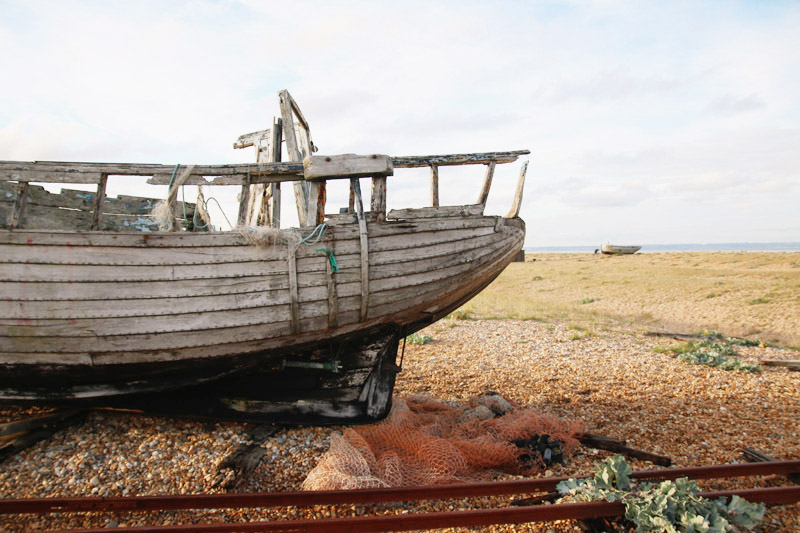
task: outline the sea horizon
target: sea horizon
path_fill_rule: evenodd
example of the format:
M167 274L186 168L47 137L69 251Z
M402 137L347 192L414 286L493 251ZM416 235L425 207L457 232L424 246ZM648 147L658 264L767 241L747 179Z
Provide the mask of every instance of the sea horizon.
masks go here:
M800 252L800 242L779 242L757 243L743 242L745 243L694 243L672 244L643 244L641 250L637 253L660 252L682 252L697 251L720 252ZM530 253L592 253L600 248L600 244L594 245L548 246L525 246L524 251Z

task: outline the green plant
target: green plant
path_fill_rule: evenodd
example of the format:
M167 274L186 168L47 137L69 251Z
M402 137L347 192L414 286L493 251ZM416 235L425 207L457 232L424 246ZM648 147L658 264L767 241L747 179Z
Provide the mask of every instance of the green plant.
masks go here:
M659 483L645 482L638 484L630 480L631 468L622 456L614 456L601 463L596 463L593 477L579 480L571 479L559 483L556 488L563 496L559 502L603 501L621 501L626 505L625 517L635 525L637 532L706 532L713 533L730 531L736 526L753 529L762 519L766 508L762 505L748 502L734 495L728 503L722 498L710 500L698 496L700 490L696 482L683 478Z
M747 303L750 305L754 305L770 303L770 300L765 298L758 298L751 300Z
M532 281L540 281L544 279L542 276L537 275L532 278Z
M588 304L593 302L596 301L595 298L589 297L585 297L578 301L579 304Z
M470 312L465 310L459 309L448 315L448 318L452 318L456 320L475 320L475 319Z
M414 333L406 337L406 342L417 345L424 345L433 342L433 339L429 336L425 335L421 335L418 333Z

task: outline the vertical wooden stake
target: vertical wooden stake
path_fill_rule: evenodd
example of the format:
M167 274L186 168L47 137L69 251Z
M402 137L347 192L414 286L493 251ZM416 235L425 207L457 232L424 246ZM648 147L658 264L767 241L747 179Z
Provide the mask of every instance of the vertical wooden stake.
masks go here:
M298 334L300 329L299 320L299 306L298 289L297 270L296 255L297 245L291 244L287 246L288 268L288 273L291 319L291 334Z
M330 260L330 258L326 255L325 259L326 263L326 274L328 294L328 328L334 328L338 327L338 298L336 284Z
M371 210L377 221L381 221L385 220L386 210L386 194L387 178L384 176L377 176L372 178L371 205Z
M512 206L505 218L514 218L518 217L520 211L527 169L528 165L528 161L525 161L522 165L514 199Z
M237 226L245 226L247 223L248 207L250 204L250 180L248 175L247 183L243 184L241 187L240 199Z
M493 160L492 162L488 163L485 177L483 185L477 203L485 207L488 197L489 191L491 186L493 175L495 168L496 164Z
M434 207L439 207L439 186L438 165L431 165L431 205Z
M108 174L102 173L97 188L94 208L90 230L95 231L100 229L100 225L103 207L106 196L106 190Z
M358 178L351 178L351 188L354 193L354 203L359 225L360 242L361 252L361 298L360 321L364 321L367 319L369 307L369 275L368 238L366 220L364 214L360 184Z
M280 183L272 183L269 185L271 196L269 202L269 225L274 228L280 228L281 206L281 192ZM281 162L282 131L282 118L273 118L272 136L270 146L269 160L273 162Z
M309 224L315 226L324 223L324 215L326 200L326 180L316 180L309 183L308 207L307 220Z
M281 91L279 94L281 114L282 116L283 135L286 142L287 150L290 161L302 161L302 156L300 152L295 131L290 98L287 91ZM309 222L307 217L309 201L309 196L308 183L304 181L295 181L294 186L295 198L299 222L300 226L308 226Z
M23 207L29 184L28 182L19 182L17 190L17 197L16 197L11 216L11 220L9 224L9 229L12 230L16 228L20 222Z

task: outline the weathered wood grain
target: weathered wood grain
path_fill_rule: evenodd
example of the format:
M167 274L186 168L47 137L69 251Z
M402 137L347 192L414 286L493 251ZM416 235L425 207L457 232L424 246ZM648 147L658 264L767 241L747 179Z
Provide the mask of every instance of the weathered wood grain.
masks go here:
M355 195L355 208L358 220L360 240L360 244L361 260L360 264L361 268L361 296L362 300L361 305L360 320L364 322L367 318L369 306L369 247L367 226L364 214L359 178L351 178L351 187Z
M504 218L518 218L521 207L528 163L526 160L522 165L519 176L512 205L508 213Z
M517 160L520 156L529 154L530 150L522 150L518 151L496 152L461 154L433 155L421 156L404 156L392 157L392 163L395 168L427 167L432 165L441 166L461 165L470 164L486 164L493 162L500 164L513 162Z
M404 220L428 218L476 217L482 215L486 205L480 203L472 205L446 206L401 209L391 210L386 217L390 220Z
M485 207L487 201L491 186L493 178L496 162L492 161L493 162L488 163L483 184L477 200L476 204L481 205Z
M387 180L385 176L381 177L372 177L371 202L371 212L375 217L377 222L382 222L386 219L387 185Z
M22 182L17 185L16 197L13 206L8 226L12 230L18 227L27 194L30 185L26 182Z
M394 174L390 156L379 154L364 155L348 154L329 156L316 156L306 157L303 161L305 179L309 180L382 176L388 176Z
M103 206L106 195L106 190L108 175L103 173L97 186L95 202L92 216L92 220L90 230L95 231L99 229L103 210Z
M430 165L431 171L431 207L439 207L439 186L438 165Z

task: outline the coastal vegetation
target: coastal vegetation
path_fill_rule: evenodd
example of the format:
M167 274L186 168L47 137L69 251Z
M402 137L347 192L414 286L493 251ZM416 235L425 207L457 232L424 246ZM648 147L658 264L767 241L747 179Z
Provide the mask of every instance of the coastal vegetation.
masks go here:
M787 347L800 348L800 253L724 252L672 252L668 253L642 253L630 256L596 256L589 254L527 254L525 263L512 263L493 284L456 312L454 316L487 319L514 319L546 321L565 321L587 327L602 328L606 323L622 321L633 326L686 333L714 330L731 337L755 337Z

